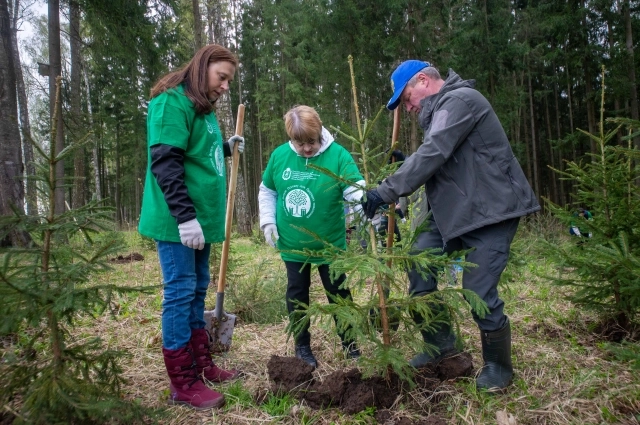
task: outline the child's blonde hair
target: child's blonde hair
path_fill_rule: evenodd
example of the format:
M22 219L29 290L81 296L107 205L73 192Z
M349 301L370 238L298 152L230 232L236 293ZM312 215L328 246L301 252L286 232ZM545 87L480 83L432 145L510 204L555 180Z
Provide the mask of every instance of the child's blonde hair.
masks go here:
M321 141L322 125L319 115L314 108L303 105L297 105L290 109L284 116L286 132L291 141L301 143L312 143L316 141Z

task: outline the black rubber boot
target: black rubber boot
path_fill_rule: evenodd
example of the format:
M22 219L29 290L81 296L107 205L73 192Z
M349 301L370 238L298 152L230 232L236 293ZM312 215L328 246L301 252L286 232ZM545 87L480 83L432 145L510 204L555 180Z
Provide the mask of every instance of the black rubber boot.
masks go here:
M301 359L307 363L317 369L317 361L311 349L310 345L295 345L295 353L297 358Z
M450 318L441 304L430 303L431 309L435 316L444 315L446 319L444 323L438 324L435 332L421 331L424 342L430 346L430 351L426 351L416 354L408 363L415 368L421 368L430 365L435 365L445 357L458 352L456 345L456 336L451 327ZM413 319L417 325L423 324L424 317L414 314Z
M484 366L476 381L476 385L477 389L484 389L491 392L501 392L512 383L513 370L511 356L511 335L510 324L508 318L505 326L499 330L491 332L485 332L481 331L482 350L484 362Z
M360 351L355 342L347 342L343 341L342 344L343 349L347 359L355 359L357 360L361 355Z
M446 356L457 352L456 343L456 337L451 328L451 324L442 324L435 333L429 333L425 331L421 331L424 342L431 346L435 346L437 350L427 351L416 354L409 362L410 365L415 368L421 368L431 364L436 364Z

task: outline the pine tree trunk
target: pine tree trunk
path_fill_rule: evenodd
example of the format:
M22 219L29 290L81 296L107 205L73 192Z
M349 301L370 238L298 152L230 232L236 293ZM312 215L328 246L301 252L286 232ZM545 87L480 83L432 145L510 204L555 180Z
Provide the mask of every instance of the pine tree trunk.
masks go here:
M556 81L554 84L555 117L556 119L556 136L559 141L562 137L562 131L561 126L558 90L557 75L557 67L554 66L554 70L556 77ZM559 180L558 184L560 193L560 200L559 204L564 206L566 202L565 191L565 184L563 180ZM562 171L564 168L563 163L563 159L562 150L558 149L558 169Z
M417 151L420 145L418 135L417 114L410 114L410 134L411 150L411 154ZM422 140L420 137L420 141Z
M234 115L232 111L231 100L230 96L228 92L227 92L220 96L216 104L216 116L218 120L219 124L221 128L221 132L224 140L226 140L234 134L235 130L234 119Z
M31 131L27 97L17 41L17 32L19 16L19 0L15 0L13 4L13 14L11 26L11 39L13 59L16 81L20 122L20 128L22 136L22 147L25 172L25 176L35 176L35 169L33 147L33 141ZM33 215L37 214L37 191L35 179L26 179L26 197L27 215Z
M513 134L514 142L517 146L517 144L521 143L521 124L522 108L519 104L517 107L517 115L516 113L517 118L514 122L514 129ZM519 89L517 75L515 71L512 74L513 85L514 87L514 92L518 93Z
M235 0L231 0L233 25L234 29L234 35L235 53L237 54L239 47L239 42L238 37L239 31L238 26L237 5ZM245 195L251 192L251 181L247 177L247 161L248 155L246 154L241 155L242 163L241 172L244 180L245 188ZM243 104L242 80L239 66L236 70L236 79L238 90L238 103ZM250 209L251 202L247 199L248 204L249 218L251 215L251 207Z
M70 9L70 45L71 67L70 96L70 109L71 115L70 126L74 141L81 140L84 127L82 123L81 98L81 63L80 13L79 5L77 1L70 1L69 5ZM74 180L73 185L72 208L78 208L84 205L86 197L85 154L84 146L74 151Z
M235 209L237 220L237 230L240 235L249 236L252 234L252 223L250 211L250 205L248 197L244 178L242 174L238 172L236 190Z
M588 126L588 130L590 134L595 134L597 126L596 119L595 108L595 104L593 99L593 95L592 76L589 70L590 62L585 58L583 65L585 72L584 76L585 80L585 93L587 112ZM590 139L590 152L595 154L597 151L597 146L595 140Z
M489 28L488 17L487 0L483 0L483 9L485 29L485 43L487 51L487 57L492 58L492 52L490 39L489 35L490 31ZM489 66L489 88L490 102L493 104L495 96L495 84L494 80L493 67Z
M210 34L211 42L227 47L226 39L227 35L225 31L225 26L223 26L222 19L223 14L221 2L220 0L207 0L208 27L210 28Z
M49 57L49 90L50 112L50 118L57 116L57 128L55 144L55 152L58 153L64 149L64 126L62 112L62 101L56 102L56 78L61 75L61 52L60 29L59 6L59 0L48 0L48 35ZM55 202L55 213L62 214L65 210L64 175L64 161L62 160L57 162L55 171L56 179Z
M537 153L537 145L536 138L537 134L535 124L535 116L533 98L533 91L532 86L530 65L528 64L528 80L529 98L531 127L531 150L532 156L531 160L533 168L533 180L534 188L536 196L540 197L539 178L538 174Z
M247 189L244 178L244 166L243 169L239 169L236 186L235 215L238 227L238 231L242 234L251 235L251 217ZM230 94L228 92L221 96L216 104L216 114L221 125L223 134L226 139L230 137L235 133L234 116L232 109ZM212 7L214 13L209 15L210 25L213 29L214 37L217 42L224 45L227 38L221 19L221 6L219 3ZM245 153L241 154L242 160L246 167Z
M16 92L15 67L13 63L10 18L7 0L0 0L0 33L1 37L0 58L0 165L0 215L13 215L13 208L23 214L24 190L21 179L23 172L21 149L21 143L18 120L18 110ZM15 231L10 233L6 240L0 240L1 245L24 246L27 242L27 236Z
M192 8L194 24L194 52L197 52L202 46L202 20L200 12L200 6L198 0L192 0Z
M528 123L526 111L523 109L522 117L523 121L523 125L522 126L523 130L525 147L526 165L526 172L528 181L532 183L532 169L530 157L530 153L529 134L527 130L528 128ZM524 86L524 71L522 71L520 76L520 80L521 86Z
M213 26L214 26L212 17L214 13L212 4L211 4L213 0L206 0L206 4L205 2L207 13L206 18L207 34L207 40L208 44L212 44L214 43L213 36L214 38L214 33Z
M629 0L624 0L624 6L625 34L626 50L629 58L628 73L630 88L631 117L634 121L639 119L639 112L637 90L637 85L635 71L635 66L634 51L632 22L630 12L630 4ZM640 137L635 136L634 141L636 149L640 149Z
M551 134L551 123L548 98L549 97L545 96L545 110L547 126L547 141L548 153L551 167L556 169L555 159L553 150L551 142L552 137ZM551 186L550 184L551 192L551 198L554 203L558 203L558 187L557 183L558 179L554 171L550 170L550 174Z
M98 138L93 134L94 140L92 151L93 174L95 190L94 196L97 201L102 200L102 194L100 175L98 148ZM91 92L86 67L83 71L84 78L87 94L87 109L89 117L90 129L95 131L95 127L93 118L91 100Z
M120 131L119 133L120 125L119 121L116 125L115 146L115 172L114 193L115 211L116 215L115 219L117 228L121 228L122 224L122 209L121 200L120 165L121 161L120 156Z

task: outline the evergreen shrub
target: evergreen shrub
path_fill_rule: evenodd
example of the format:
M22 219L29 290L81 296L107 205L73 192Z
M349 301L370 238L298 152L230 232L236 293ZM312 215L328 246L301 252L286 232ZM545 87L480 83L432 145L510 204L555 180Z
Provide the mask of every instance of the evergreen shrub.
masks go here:
M118 252L120 238L110 233L105 237L100 233L113 228L113 209L96 202L62 213L55 213L55 187L66 182L57 181L54 172L56 164L80 146L81 141L57 154L44 152L38 144L33 145L44 162L37 167L37 174L29 177L38 183L44 206L38 215L27 216L15 210L13 215L0 217L0 241L14 228L31 235L31 244L23 247L0 247L0 336L11 343L0 348L0 404L14 415L13 423L56 424L132 423L153 420L155 413L124 397L121 391L124 381L120 364L126 357L126 353L105 346L98 335L88 337L73 332L79 322L114 310L113 294L142 290L146 288L125 288L110 284L96 284L93 278L109 269L108 257ZM50 142L53 148L56 130L54 126Z
M560 272L558 276L549 277L555 284L568 289L567 298L575 304L598 315L604 323L609 323L625 331L632 331L640 310L640 185L639 152L634 148L632 142L640 133L640 122L626 119L604 120L604 88L603 84L599 132L593 135L583 131L597 146L597 152L588 154L586 161L568 162L565 171L554 170L575 185L574 202L566 209L546 200L549 209L563 225L567 234L571 225L578 224L586 231L579 237L573 236L569 242L559 243L554 239L549 239L546 245L546 253L558 263ZM594 215L589 221L575 217L575 210L580 207L588 209ZM625 147L614 144L617 134L626 128L628 134L624 139Z

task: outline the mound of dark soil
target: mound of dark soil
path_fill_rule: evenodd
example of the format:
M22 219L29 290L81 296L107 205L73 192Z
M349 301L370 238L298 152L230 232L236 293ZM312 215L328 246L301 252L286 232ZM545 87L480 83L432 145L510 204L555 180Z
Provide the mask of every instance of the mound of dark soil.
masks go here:
M109 261L117 264L121 264L128 263L136 261L142 261L144 260L144 256L138 253L133 253L122 256L124 255L119 255L116 257L109 260Z
M454 379L471 375L473 370L472 358L470 354L465 352L463 352L444 359L436 366L435 371L438 378L442 381Z
M300 359L289 357L273 356L268 362L268 373L272 383L272 389L275 393L280 392L289 392L301 400L305 400L310 407L318 409L326 407L337 407L349 414L354 414L363 410L368 407L375 407L379 409L387 409L392 406L396 398L403 388L403 384L394 373L387 379L377 376L364 379L358 369L338 370L325 377L321 383L313 378L313 368ZM473 369L471 357L468 353L462 353L445 359L433 368L426 368L419 370L415 377L416 384L420 387L433 391L439 386L442 381L470 375Z
M290 393L296 393L302 390L306 390L308 386L313 383L313 367L302 360L294 357L283 357L272 355L267 365L268 374L272 382L272 391L275 393L285 392Z
M314 382L303 396L311 408L340 407L345 413L354 414L361 411L370 406L374 406L378 408L387 408L392 405L400 390L400 383L396 375L392 375L389 380L380 377L374 377L363 379L360 372L356 368L345 371L339 370L332 373L321 382Z

